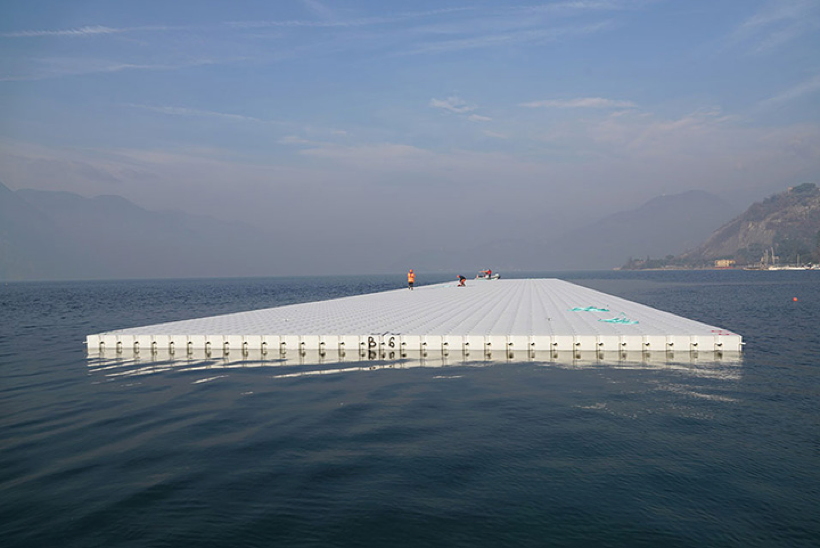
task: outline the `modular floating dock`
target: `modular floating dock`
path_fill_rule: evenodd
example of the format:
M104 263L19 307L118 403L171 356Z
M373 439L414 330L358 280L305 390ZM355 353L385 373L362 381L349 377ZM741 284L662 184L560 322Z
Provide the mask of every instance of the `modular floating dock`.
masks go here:
M557 279L504 279L500 280L469 280L464 288L448 283L399 290L146 326L89 335L86 340L89 353L110 355L124 353L187 355L197 352L219 355L257 353L280 356L316 353L320 355L397 358L437 351L445 355L486 356L504 354L534 357L543 352L650 353L708 352L717 354L741 352L743 337L732 332Z

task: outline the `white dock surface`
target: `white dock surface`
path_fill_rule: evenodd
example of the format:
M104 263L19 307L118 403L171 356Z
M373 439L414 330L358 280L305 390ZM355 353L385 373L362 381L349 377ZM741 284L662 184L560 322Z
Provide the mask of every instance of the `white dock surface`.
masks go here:
M418 351L593 351L648 352L667 351L740 352L742 345L741 335L557 279L503 279L490 281L468 280L466 288L449 283L308 303L147 326L89 335L87 341L89 351L161 351L182 352L204 349L215 352L260 351L264 353L314 350L343 353L379 349Z

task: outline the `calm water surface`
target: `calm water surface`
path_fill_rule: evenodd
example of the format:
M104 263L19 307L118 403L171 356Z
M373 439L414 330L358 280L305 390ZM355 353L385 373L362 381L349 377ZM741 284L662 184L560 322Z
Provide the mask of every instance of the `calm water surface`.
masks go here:
M152 546L819 546L820 530L820 272L718 272L560 273L558 277L740 333L747 344L741 360L703 361L680 357L667 363L479 362L427 368L410 363L332 374L296 376L319 367L233 366L212 359L169 364L125 363L107 370L85 356L84 335L108 330L403 287L403 277L18 283L0 284L0 540L1 546ZM428 276L422 283L452 280Z

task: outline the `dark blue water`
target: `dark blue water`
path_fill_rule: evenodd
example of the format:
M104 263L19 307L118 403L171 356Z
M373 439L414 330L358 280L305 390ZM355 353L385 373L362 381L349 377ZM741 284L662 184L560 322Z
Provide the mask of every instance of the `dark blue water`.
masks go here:
M819 546L820 537L820 272L745 272L561 273L562 278L740 333L747 343L742 361L651 364L635 367L603 363L520 362L459 364L442 367L401 367L322 375L283 377L283 367L222 367L212 360L140 374L109 375L89 363L82 343L87 333L402 287L403 277L36 283L0 285L0 546L161 546ZM420 282L451 281L449 277L425 278Z

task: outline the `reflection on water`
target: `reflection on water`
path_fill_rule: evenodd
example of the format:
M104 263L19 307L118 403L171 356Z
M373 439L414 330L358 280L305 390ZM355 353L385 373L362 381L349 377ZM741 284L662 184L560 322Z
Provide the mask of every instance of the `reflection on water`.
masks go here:
M169 371L206 371L210 375L219 370L251 368L272 368L274 378L280 378L374 371L388 369L465 367L480 367L509 363L530 362L539 365L563 368L588 368L603 367L625 369L658 368L681 371L697 376L731 379L739 379L742 355L736 352L722 353L575 352L498 352L476 353L418 352L328 352L310 351L282 353L238 352L224 354L202 350L186 354L171 354L166 351L143 353L126 350L121 352L107 352L88 353L88 364L90 372L112 378L154 374Z

